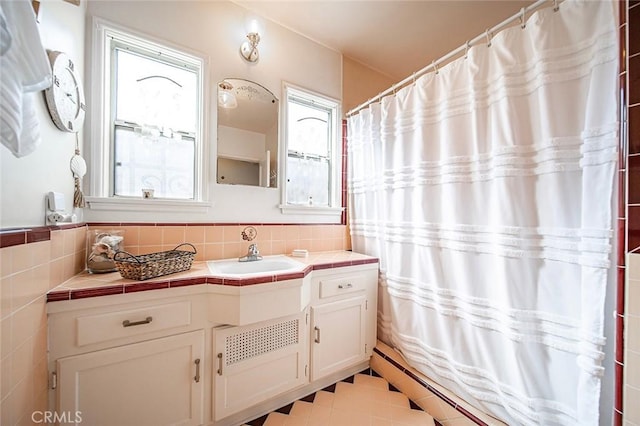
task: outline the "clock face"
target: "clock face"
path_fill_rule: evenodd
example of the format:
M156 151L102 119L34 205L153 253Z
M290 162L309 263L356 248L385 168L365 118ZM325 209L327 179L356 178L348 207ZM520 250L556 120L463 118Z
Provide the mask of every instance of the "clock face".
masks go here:
M75 132L79 131L82 126L84 119L86 108L82 86L80 79L75 68L75 64L69 59L67 55L61 52L49 52L49 58L52 65L53 79L53 84L45 92L45 96L50 114L54 122L59 129L64 131Z

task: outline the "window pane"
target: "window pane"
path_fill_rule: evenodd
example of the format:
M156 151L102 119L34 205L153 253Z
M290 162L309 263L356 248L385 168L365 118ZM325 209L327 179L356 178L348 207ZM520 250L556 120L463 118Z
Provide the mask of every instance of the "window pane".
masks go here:
M186 132L196 132L198 111L197 94L197 73L185 68L162 62L127 51L116 48L116 119L166 129L178 130Z
M115 135L115 195L140 197L143 189L154 189L154 197L163 198L194 199L194 178L195 144L193 138L185 137L181 139L152 134L144 134L134 131L130 128L116 126Z
M307 205L311 203L315 206L329 206L329 161L325 158L301 158L289 156L287 166L287 200L289 204L300 204Z
M331 111L322 108L318 106L312 106L299 103L294 100L290 99L288 105L288 118L289 132L288 149L294 151L326 157L330 157L330 149Z

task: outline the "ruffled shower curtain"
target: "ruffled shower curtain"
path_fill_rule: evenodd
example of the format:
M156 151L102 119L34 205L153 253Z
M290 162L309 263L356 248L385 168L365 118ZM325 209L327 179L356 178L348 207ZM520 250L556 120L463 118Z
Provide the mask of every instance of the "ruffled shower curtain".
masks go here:
M603 331L605 290L612 257L612 195L617 167L617 41L614 2L566 0L556 12L551 7L532 14L523 30L519 25L500 32L487 44L473 46L466 55L352 116L348 122L350 224L354 249L380 258L379 313L379 338L398 349L412 366L467 401L511 425L598 425L604 339Z

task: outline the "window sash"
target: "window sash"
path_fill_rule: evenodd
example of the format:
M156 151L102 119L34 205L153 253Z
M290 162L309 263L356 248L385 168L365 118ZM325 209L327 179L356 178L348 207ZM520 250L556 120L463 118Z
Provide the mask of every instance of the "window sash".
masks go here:
M134 131L143 127L141 123L122 120L117 117L117 50L137 55L148 60L183 69L196 75L195 100L197 104L195 110L197 115L195 119L196 131L187 131L183 129L171 129L174 134L179 135L183 141L189 141L191 145L190 151L192 156L191 165L191 175L188 179L189 195L183 193L178 196L164 190L155 190L154 198L182 200L194 200L201 199L203 180L201 175L204 169L203 149L200 136L201 132L203 111L202 96L203 98L202 63L199 59L190 57L167 47L156 44L124 35L118 37L108 33L107 38L109 57L109 86L110 99L107 110L109 118L110 135L108 168L109 196L114 197L137 197L141 196L141 191L122 190L118 168L116 161L116 134L120 131ZM163 188L169 188L166 177L162 184Z
M287 158L287 183L286 188L288 205L301 206L299 205L312 206L331 207L331 181L331 162L329 158L318 156L307 156L289 155ZM326 177L326 186L316 186L319 176Z
M182 63L168 55L163 55L158 52L156 52L127 45L113 39L111 47L112 51L111 56L111 73L112 77L111 86L111 92L113 101L111 106L112 112L112 121L120 121L130 120L135 117L123 116L119 103L117 81L119 69L118 58L121 58L120 53L135 56L144 61L155 62L165 67L173 68L184 72L194 74L189 78L195 78L196 84L200 77L200 73L199 68L188 64ZM192 105L197 114L198 108L198 98L197 87L194 99L196 105ZM197 127L199 121L198 117L194 117L194 126ZM172 73L165 68L163 72ZM174 81L169 76L169 80ZM152 123L154 124L161 124L163 123ZM184 79L184 76L179 77Z
M121 197L140 197L143 189L151 188L155 190L154 198L189 200L195 200L195 183L196 143L194 134L185 132L173 132L180 136L180 142L179 152L171 152L173 144L178 143L170 138L162 135L156 137L156 142L151 141L118 139L118 135L122 136L122 131L134 133L141 130L141 126L137 126L133 123L119 122L114 126L113 161L112 175L114 182L112 186L113 190L112 196ZM144 160L149 155L142 155L146 144L160 144L154 150L153 155L157 156L159 161L155 163L145 164ZM118 152L119 147L127 152ZM161 145L165 149L158 149ZM138 161L139 156L143 161Z
M296 104L313 109L323 116L321 120L326 122L326 150L324 155L316 151L312 153L304 150L290 148L292 141L291 126L287 122L287 158L287 178L285 195L284 199L285 205L296 206L333 207L336 202L336 194L340 189L334 188L337 163L334 157L337 147L336 123L338 106L336 102L323 99L312 94L287 87L287 109L289 110L291 104ZM326 168L322 174L326 177L326 190L322 189L322 194L318 193L319 188L313 186L314 180L307 176L298 176L298 179L307 180L305 191L301 191L305 184L300 185L290 182L293 178L292 173L298 173L299 169L297 165L292 164L292 161L312 161L324 164ZM316 173L320 170L306 170L310 174ZM292 120L291 113L287 113L287 121ZM310 113L311 118L320 118Z

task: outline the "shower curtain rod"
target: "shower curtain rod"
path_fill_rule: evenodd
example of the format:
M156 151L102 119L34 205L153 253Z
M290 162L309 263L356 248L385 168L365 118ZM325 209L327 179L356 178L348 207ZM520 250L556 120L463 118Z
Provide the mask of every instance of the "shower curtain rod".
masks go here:
M526 13L539 8L547 2L552 1L554 6L554 10L558 10L558 4L564 0L538 0L534 3L521 9L520 12L507 19L467 42L461 46L416 72L408 77L360 105L350 110L346 115L348 117L355 114L359 111L388 94L394 92L405 85L410 82L414 82L416 78L432 70L437 72L440 65L449 61L461 53L466 52L469 47L484 39L489 45L493 34L503 29L519 19L521 20L521 25L525 25Z

